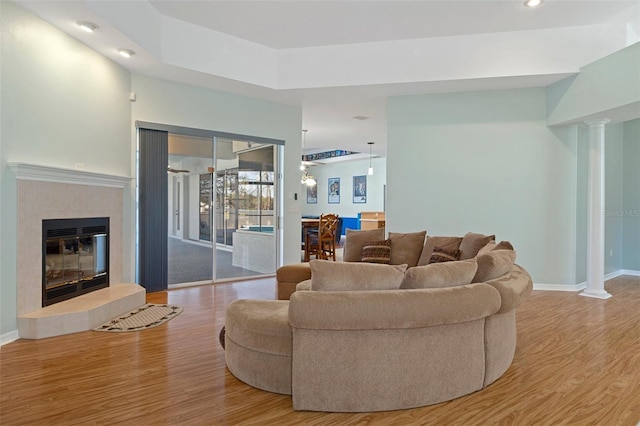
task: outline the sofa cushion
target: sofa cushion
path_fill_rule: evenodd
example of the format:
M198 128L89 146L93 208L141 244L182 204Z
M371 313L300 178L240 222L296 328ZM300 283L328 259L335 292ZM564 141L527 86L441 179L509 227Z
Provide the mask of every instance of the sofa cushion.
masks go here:
M498 278L508 273L512 268L514 264L516 256L516 252L512 250L492 250L477 257L476 259L478 266L476 273L473 279L473 283L480 282L484 282Z
M416 266L420 257L425 242L426 230L424 231L409 233L397 233L389 232L389 238L391 241L391 255L390 264L397 265L406 264L410 267Z
M311 285L311 290L320 291L343 291L399 289L408 265L385 265L370 263L351 263L335 262L323 260L312 260L310 263L312 272Z
M495 235L486 235L469 232L465 234L459 247L461 254L460 259L463 260L472 258L476 256L481 248L482 248L490 242L495 240Z
M365 243L362 252L362 262L385 264L389 264L391 255L391 240L387 239L388 240Z
M448 250L450 249L444 249L439 247L435 247L432 254L430 259L430 263L435 263L455 261L460 260L460 250L454 249Z
M372 241L377 241L384 240L384 227L371 230L358 230L346 229L345 238L345 242L343 250L343 262L361 262L362 250L365 244Z
M426 265L429 264L431 256L435 247L438 247L450 250L453 249L453 250L458 249L462 240L462 237L436 236L427 236L423 249L418 262L418 266Z
M271 354L291 356L292 334L288 319L289 301L238 299L230 304L226 311L225 318L225 339L231 339L237 344L250 349Z
M311 279L308 279L297 284L295 288L295 291L310 291L311 289Z
M436 288L450 287L462 285L470 284L475 275L477 268L477 263L473 260L466 260L462 261L455 261L418 266L407 270L400 288L405 289Z

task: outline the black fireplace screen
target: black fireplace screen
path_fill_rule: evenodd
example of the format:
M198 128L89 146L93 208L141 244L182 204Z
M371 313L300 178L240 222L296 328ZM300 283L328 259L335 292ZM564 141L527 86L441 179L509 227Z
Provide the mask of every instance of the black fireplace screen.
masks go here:
M108 286L109 232L109 218L82 218L80 219L56 219L43 221L43 307L92 291Z

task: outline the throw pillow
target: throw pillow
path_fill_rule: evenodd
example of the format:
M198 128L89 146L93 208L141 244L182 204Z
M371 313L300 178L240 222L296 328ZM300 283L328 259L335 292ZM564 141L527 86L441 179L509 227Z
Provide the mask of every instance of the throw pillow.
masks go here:
M322 260L312 260L310 263L312 273L311 284L311 290L320 291L346 291L399 289L408 265L385 265L370 263L351 263L337 262Z
M496 248L497 245L495 241L490 241L490 242L481 248L478 252L476 256L478 256L492 250Z
M427 236L423 249L418 262L418 266L426 265L429 264L431 256L435 247L438 247L446 249L453 250L459 249L460 244L462 240L462 237L434 236Z
M450 250L438 247L435 247L432 254L430 259L430 263L436 263L453 261L460 260L460 255L461 251L456 249Z
M406 264L410 267L416 266L422 251L425 241L426 231L419 231L421 232L407 233L397 233L389 232L389 238L391 241L391 255L390 264L396 265L401 264Z
M366 243L363 247L362 256L362 262L385 264L389 264L391 255L391 240L387 239L387 240Z
M343 251L343 262L360 262L362 255L362 249L367 242L384 240L384 228L377 228L379 229L367 230L358 230L346 229L344 246Z
M478 266L477 270L472 282L484 282L492 280L507 274L512 268L515 261L516 255L515 251L511 250L492 250L477 257L476 259Z
M509 241L501 241L500 243L496 244L496 246L491 250L503 250L501 249L510 250L514 250L513 246L512 245Z
M477 268L477 263L473 260L465 260L463 261L454 261L443 263L437 263L411 268L406 271L405 276L400 288L405 289L434 288L452 287L462 285L470 284L475 275Z
M474 257L478 254L479 250L490 242L495 240L495 235L486 235L470 232L465 234L463 238L459 248L461 252L460 259L462 260L466 259L470 259Z

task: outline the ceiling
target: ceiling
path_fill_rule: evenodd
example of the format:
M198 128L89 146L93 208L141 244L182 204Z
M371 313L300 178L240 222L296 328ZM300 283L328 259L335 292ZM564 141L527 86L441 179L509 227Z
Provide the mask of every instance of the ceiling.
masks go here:
M427 1L378 0L374 1L268 1L169 1L161 0L101 1L97 0L43 1L15 1L75 38L134 72L257 98L302 106L303 128L307 129L306 153L338 149L368 152L367 141L374 141L373 154L384 156L386 151L386 97L396 95L491 90L545 86L579 72L581 67L640 40L640 1L546 0L539 8L525 8L521 0ZM76 21L89 20L100 27L90 35L79 30ZM129 48L137 53L130 59L120 58L116 48Z

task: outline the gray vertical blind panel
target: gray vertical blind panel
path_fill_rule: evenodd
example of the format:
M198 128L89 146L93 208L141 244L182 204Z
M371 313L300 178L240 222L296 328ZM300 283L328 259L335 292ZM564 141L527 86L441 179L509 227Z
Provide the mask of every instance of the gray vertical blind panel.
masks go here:
M139 284L146 288L147 292L162 291L168 289L168 251L167 247L168 229L168 183L167 178L168 156L168 132L140 128L139 133L140 155L139 178Z

